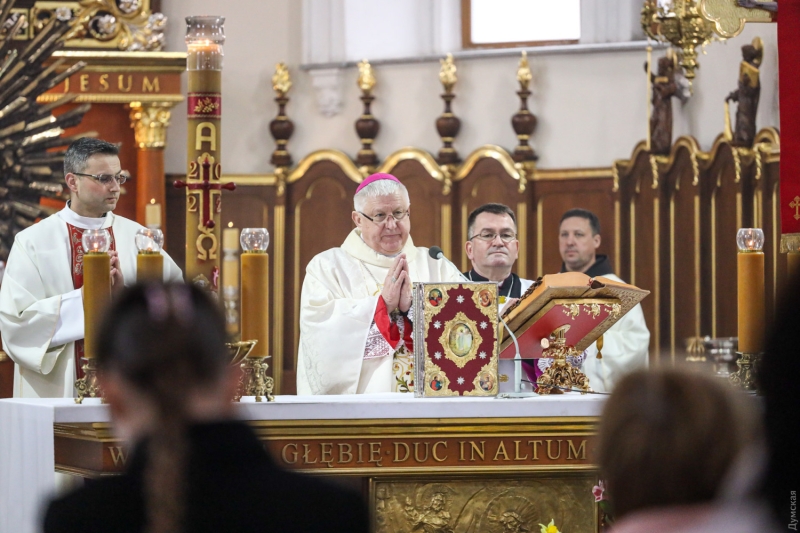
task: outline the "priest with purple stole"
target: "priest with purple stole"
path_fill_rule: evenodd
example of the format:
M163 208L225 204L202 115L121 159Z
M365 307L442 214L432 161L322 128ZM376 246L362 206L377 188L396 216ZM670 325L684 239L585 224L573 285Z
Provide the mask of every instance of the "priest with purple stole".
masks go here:
M431 258L426 247L415 247L409 234L411 227L410 201L407 189L397 178L389 174L374 174L365 179L357 188L352 216L355 226L341 246L318 254L308 264L302 288L300 314L300 336L297 377L297 394L338 394L404 392L413 391L413 347L411 338L412 282L462 282L461 274L450 262Z
M110 253L112 290L136 283L136 258L135 233L144 226L113 213L120 195L121 186L130 176L121 169L118 146L105 141L91 138L81 138L70 145L64 157L65 180L70 192L70 201L62 210L20 232L16 237L10 252L0 292L0 327L3 348L15 362L14 397L73 397L75 379L82 377L81 360L84 334L83 293L83 259L82 236L86 229L107 229L111 238ZM180 269L164 251L164 281L178 281L183 278Z

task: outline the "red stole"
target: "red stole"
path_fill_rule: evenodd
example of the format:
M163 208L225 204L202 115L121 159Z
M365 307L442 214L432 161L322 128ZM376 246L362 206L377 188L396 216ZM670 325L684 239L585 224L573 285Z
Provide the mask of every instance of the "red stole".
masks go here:
M800 115L797 111L797 106L800 101L800 41L800 0L788 0L779 2L778 27L779 79L781 151L780 172L780 205L782 238L781 245L782 251L800 251L800 203L796 199L800 198Z
M83 256L84 254L82 242L83 228L79 228L67 223L71 256L71 273L74 289L80 289L83 285ZM76 371L76 376L79 380L84 377L81 361L84 355L84 339L75 341L74 360ZM116 250L113 228L106 228L110 235L110 250Z

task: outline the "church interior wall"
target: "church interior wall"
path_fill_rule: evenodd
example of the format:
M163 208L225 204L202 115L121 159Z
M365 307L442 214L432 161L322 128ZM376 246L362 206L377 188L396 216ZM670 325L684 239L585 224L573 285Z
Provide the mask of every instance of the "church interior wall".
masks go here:
M308 7L293 0L242 0L232 3L215 0L172 0L161 7L170 20L167 41L167 50L185 51L183 19L186 15L211 12L227 16L224 72L223 171L230 174L265 174L274 170L269 163L272 141L267 127L277 111L270 82L276 62L287 62L293 81L287 113L296 126L288 147L296 161L316 149L334 148L354 156L359 146L353 124L362 111L356 84L357 69L351 65L341 70L342 107L336 115L324 116L319 109L311 71L301 69L304 57L304 27L308 32ZM615 159L628 158L635 144L646 136L646 89L644 72L645 49L541 54L531 49L530 61L533 74L531 110L540 118L532 142L540 156L540 168L609 167ZM741 46L758 34L765 45L758 127L778 126L776 26L751 24L737 37L725 43L713 42L698 59L700 64L693 95L685 105L674 100L674 138L692 134L706 151L723 128L723 98L736 87ZM382 125L374 146L380 157L406 146L413 146L434 153L442 146L433 124L442 110L438 60L375 65L376 85L373 112ZM518 55L455 60L459 77L453 109L463 125L454 145L463 156L485 143L511 148L517 143L509 119L518 108L516 72ZM173 114L165 160L167 173L184 173L186 120L184 107L178 105ZM440 36L430 49L452 44L452 38ZM374 28L366 14L361 26ZM419 26L432 24L424 18ZM364 51L351 45L350 50Z

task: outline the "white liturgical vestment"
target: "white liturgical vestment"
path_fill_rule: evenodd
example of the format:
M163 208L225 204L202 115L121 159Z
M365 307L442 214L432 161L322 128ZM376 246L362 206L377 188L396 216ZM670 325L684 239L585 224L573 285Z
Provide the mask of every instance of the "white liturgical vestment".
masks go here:
M589 379L589 385L594 391L603 392L611 392L618 381L625 375L635 370L647 367L650 337L650 333L646 325L641 304L637 304L616 323L603 334L602 358L598 359L596 342L589 346L586 351L586 357L582 364L581 369ZM620 278L613 274L603 274L603 276L614 281L623 282Z
M80 289L74 289L71 269L72 257L67 224L84 229L112 228L125 285L133 285L136 281L136 258L135 233L144 226L110 212L100 218L81 217L66 207L59 212L20 232L16 237L8 258L7 267L0 289L0 330L3 348L15 362L14 397L73 397L76 376L74 356L75 342L84 338L83 302ZM164 281L179 281L183 278L180 269L164 251Z
M318 254L308 264L302 288L300 307L300 333L297 376L297 394L340 394L394 392L393 355L365 358L365 349L383 284L395 258L376 253L363 241L358 230L354 228L340 248L334 248ZM412 282L459 281L463 279L457 269L448 262L431 258L427 248L414 246L410 235L402 251L406 256Z

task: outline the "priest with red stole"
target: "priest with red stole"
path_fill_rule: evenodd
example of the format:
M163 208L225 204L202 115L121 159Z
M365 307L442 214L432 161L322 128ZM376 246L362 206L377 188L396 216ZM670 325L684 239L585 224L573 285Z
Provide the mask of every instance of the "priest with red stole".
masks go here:
M17 234L9 255L7 267L0 292L0 328L3 348L15 362L14 397L74 397L74 381L82 376L82 364L84 329L83 298L83 253L81 238L86 229L107 229L111 239L111 280L116 289L135 283L137 250L134 243L136 232L144 227L114 213L122 188L129 175L121 169L117 146L101 139L81 138L72 143L64 155L65 181L70 193L70 201L62 210ZM182 271L163 250L165 281L182 281Z
M318 254L308 264L301 295L297 390L298 394L345 394L413 391L413 347L411 334L412 282L462 281L461 275L451 263L431 258L426 247L415 247L409 233L411 228L410 203L407 188L391 174L373 174L360 183L355 195L352 219L356 226L340 246Z

